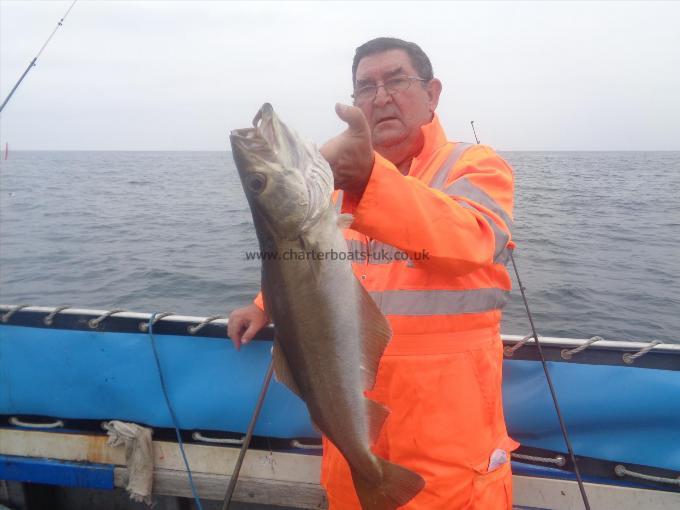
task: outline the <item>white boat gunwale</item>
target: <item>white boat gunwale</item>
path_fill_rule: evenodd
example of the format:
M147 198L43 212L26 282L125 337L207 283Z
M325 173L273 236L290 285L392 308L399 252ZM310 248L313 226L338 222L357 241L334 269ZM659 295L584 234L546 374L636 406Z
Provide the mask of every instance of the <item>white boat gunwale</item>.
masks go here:
M631 352L636 352L649 346L650 342L604 339L588 347L588 350L613 350ZM590 339L580 339L543 336L539 335L540 344L549 347L574 348L584 345ZM209 317L176 314L172 314L159 319L157 325L164 323L177 323L198 325L206 321ZM94 318L100 317L110 312L110 310L80 308L74 307L61 310L58 315L73 316L86 316ZM111 316L107 319L130 319L148 322L154 314L141 312L123 311ZM650 349L650 353L659 353L680 354L680 344L660 343L655 345ZM16 313L27 312L50 314L59 307L31 306L24 306ZM521 335L507 334L502 334L501 337L505 345L514 345L526 338ZM210 320L211 325L223 329L223 337L226 338L227 317ZM257 340L270 340L273 336L273 327L264 328ZM0 314L4 314L16 307L15 305L0 304ZM535 346L535 341L531 338L523 346ZM12 318L5 324L12 325ZM198 336L213 336L203 334ZM162 331L156 332L163 335Z

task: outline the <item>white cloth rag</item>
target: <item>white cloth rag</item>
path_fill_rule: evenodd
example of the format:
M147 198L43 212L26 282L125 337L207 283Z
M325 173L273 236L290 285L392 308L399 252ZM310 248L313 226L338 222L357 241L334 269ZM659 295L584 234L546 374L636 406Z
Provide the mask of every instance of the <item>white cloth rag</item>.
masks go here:
M154 464L152 436L152 429L132 423L117 421L110 421L103 424L109 436L107 446L115 447L125 445L125 458L128 471L128 483L126 488L132 500L152 505L152 491Z

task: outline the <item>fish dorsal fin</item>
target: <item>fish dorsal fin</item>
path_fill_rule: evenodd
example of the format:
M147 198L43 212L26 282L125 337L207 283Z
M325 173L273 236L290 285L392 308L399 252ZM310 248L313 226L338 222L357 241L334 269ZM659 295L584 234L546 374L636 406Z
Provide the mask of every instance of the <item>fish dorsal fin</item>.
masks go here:
M365 390L369 390L373 388L380 360L385 349L392 335L392 332L389 324L374 301L363 287L358 280L354 280L358 288L359 302L359 307L361 322L361 340L362 354L361 367Z
M337 220L337 225L339 229L345 229L349 228L354 220L354 216L351 214L347 213L343 213L338 215Z
M274 342L272 355L275 375L277 381L285 385L294 393L302 399L301 393L297 384L294 379L285 355L278 342L275 340Z
M389 414L389 409L380 403L366 397L366 403L369 431L369 440L371 445L375 444L385 421Z

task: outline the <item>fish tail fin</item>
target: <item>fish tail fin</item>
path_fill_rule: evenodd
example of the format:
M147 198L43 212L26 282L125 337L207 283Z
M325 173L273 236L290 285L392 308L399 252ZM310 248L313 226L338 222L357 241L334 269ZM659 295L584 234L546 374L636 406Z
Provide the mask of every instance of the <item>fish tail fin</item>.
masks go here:
M353 470L352 475L355 488L363 510L395 510L404 505L419 493L425 485L424 479L416 473L397 464L392 463L380 457L376 457L382 472L382 478L378 484L372 482L363 477Z

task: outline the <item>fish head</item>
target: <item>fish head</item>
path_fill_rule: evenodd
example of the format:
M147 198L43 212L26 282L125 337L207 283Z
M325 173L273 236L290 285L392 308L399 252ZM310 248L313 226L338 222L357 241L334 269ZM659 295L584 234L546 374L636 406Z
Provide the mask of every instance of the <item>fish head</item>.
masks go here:
M273 236L281 238L295 239L314 225L329 206L333 189L333 174L328 164L313 143L302 138L279 119L270 104L265 103L254 118L252 128L239 129L231 132L230 139L234 160L255 221L261 220Z

